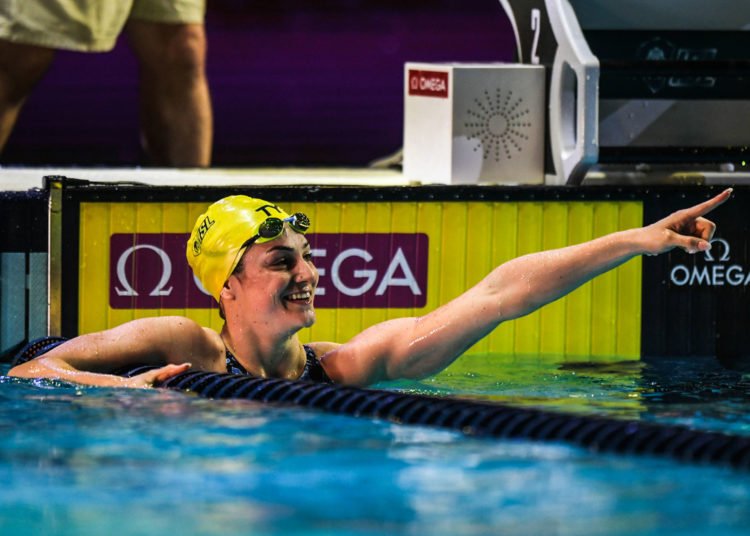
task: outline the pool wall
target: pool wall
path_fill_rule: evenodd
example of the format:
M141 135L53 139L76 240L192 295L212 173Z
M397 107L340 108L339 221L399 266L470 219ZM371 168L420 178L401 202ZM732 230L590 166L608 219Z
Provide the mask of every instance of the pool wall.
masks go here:
M22 341L39 337L48 333L47 265L48 261L47 246L48 221L47 192L32 190L26 192L0 192L0 354Z
M702 186L625 187L621 186L569 187L421 186L397 187L308 186L200 187L191 188L84 185L64 181L59 186L59 228L52 226L60 244L60 255L51 257L50 332L68 336L104 329L135 318L165 314L186 315L207 326L220 326L217 308L191 277L184 261L186 238L197 216L214 200L229 194L242 193L281 203L287 210L307 212L314 224L310 239L321 277L316 303L318 322L302 336L306 340L345 340L371 324L393 317L422 314L453 298L501 262L526 253L576 243L617 230L641 225L714 194L719 189ZM468 352L473 354L532 355L556 361L624 360L648 357L716 355L729 362L741 362L746 341L748 258L746 212L749 199L744 188L738 188L732 201L711 216L720 225L711 253L691 256L677 250L663 256L636 258L531 315L502 325ZM9 286L4 275L3 304ZM5 336L3 350L10 346L12 337ZM25 317L39 318L38 308Z

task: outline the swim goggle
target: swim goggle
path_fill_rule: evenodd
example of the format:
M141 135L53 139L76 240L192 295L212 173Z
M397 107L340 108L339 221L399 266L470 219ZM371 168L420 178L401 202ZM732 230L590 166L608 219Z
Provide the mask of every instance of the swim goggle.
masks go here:
M269 217L260 224L257 234L245 241L240 248L240 251L250 246L261 238L268 241L278 238L283 233L284 223L288 223L291 228L298 233L305 234L310 227L310 221L307 215L300 212L298 212L286 218Z
M259 225L258 232L243 243L238 250L232 265L229 275L233 273L238 265L242 253L260 238L269 241L279 237L282 233L284 228L284 223L288 223L290 227L298 233L305 234L310 226L310 220L304 213L298 212L286 218L269 217Z

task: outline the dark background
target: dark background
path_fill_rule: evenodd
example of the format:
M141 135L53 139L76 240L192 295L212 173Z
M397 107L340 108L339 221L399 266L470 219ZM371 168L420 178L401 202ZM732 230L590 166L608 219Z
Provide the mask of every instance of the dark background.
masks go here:
M736 186L731 200L707 216L717 224L716 237L728 241L729 250L717 243L713 260L707 260L704 254L690 255L678 248L664 255L643 257L642 310L642 336L641 351L643 359L692 356L716 356L724 366L750 372L750 248L750 221L747 216L750 205L750 191L747 187ZM644 222L653 222L672 212L706 200L723 190L723 186L712 187L680 185L676 186L651 187L645 190ZM716 285L702 284L678 286L669 281L671 270L677 265L712 269L714 265L722 265L725 274L731 265L740 269L744 280L742 284L730 285L725 277Z
M361 166L398 150L402 146L403 98L403 64L407 61L512 61L515 44L511 27L498 0L335 0L261 2L244 0L208 0L206 24L209 45L208 70L215 115L214 166L310 165L315 166ZM147 164L139 148L136 63L123 37L111 53L97 54L61 52L44 80L29 99L0 162L4 165L49 165L126 166Z

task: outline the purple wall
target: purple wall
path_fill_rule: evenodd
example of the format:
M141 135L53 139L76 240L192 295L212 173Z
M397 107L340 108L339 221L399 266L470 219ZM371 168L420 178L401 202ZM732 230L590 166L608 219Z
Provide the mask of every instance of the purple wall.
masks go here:
M208 0L209 79L212 90L215 116L214 166L299 165L362 165L396 150L402 145L402 82L404 61L512 61L513 32L497 0L444 0L399 2L394 0L278 1L268 8L245 0ZM62 53L27 104L2 159L3 164L106 165L144 165L138 142L136 63L123 38L114 51L106 54Z

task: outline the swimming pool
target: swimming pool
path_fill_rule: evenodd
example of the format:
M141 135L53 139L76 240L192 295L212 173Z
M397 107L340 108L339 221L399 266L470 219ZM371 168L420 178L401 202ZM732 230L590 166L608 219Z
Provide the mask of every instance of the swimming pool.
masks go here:
M299 408L275 407L247 401L217 401L166 390L141 391L83 388L52 382L0 379L0 534L152 534L178 530L182 534L691 534L748 534L750 525L750 481L745 473L725 468L684 464L664 459L595 454L569 445L470 438L457 432L328 414ZM381 385L401 391L489 399L520 405L689 425L696 428L750 435L749 391L740 374L725 371L708 360L661 361L654 365L631 362L597 365L555 364L541 360L519 358L501 363L502 375L444 373L424 381ZM481 372L492 356L468 356Z

